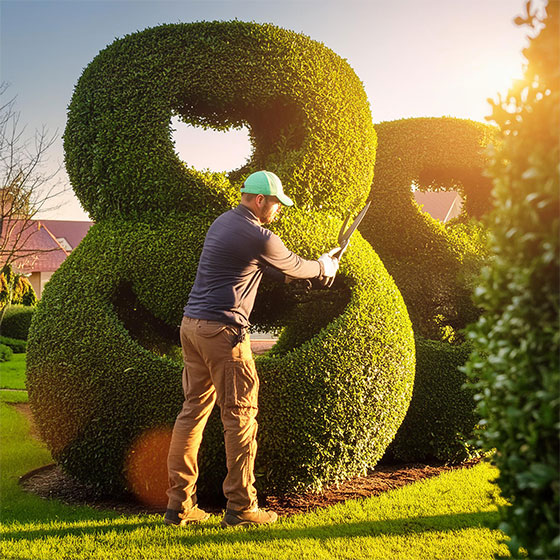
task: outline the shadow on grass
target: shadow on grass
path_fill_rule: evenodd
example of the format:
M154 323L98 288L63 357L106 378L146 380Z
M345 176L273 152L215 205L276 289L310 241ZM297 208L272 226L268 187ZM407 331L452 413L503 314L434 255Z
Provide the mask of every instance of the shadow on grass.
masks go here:
M60 538L102 534L106 532L130 533L140 529L151 528L158 531L169 531L176 540L176 544L186 546L195 546L201 544L226 544L261 542L277 540L324 539L387 536L406 536L431 532L459 531L470 528L487 527L493 528L497 525L498 515L494 512L476 512L470 513L376 521L363 521L350 523L338 522L309 527L292 527L296 518L267 527L243 528L230 528L218 531L220 521L213 518L211 522L181 528L164 526L160 518L134 522L127 518L120 520L92 520L77 522L68 528L42 528L32 527L3 532L2 539L19 541L49 538Z

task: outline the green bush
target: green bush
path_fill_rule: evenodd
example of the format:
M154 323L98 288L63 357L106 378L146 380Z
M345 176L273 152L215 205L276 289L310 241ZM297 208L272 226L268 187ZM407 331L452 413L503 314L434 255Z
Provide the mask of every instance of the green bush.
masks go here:
M0 362L5 362L10 361L13 355L13 353L12 349L8 346L4 344L0 343Z
M478 317L479 311L472 303L473 279L478 274L487 254L486 229L480 220L491 207L490 182L482 173L487 160L484 149L497 138L495 128L472 121L447 117L406 119L376 124L378 143L374 180L369 197L373 204L359 230L382 259L402 294L411 318L416 338L417 365L415 393L406 418L387 457L396 460L418 461L433 458L453 463L476 452L467 443L475 423L472 412L474 404L460 388L467 377L456 368L467 360L461 330ZM410 185L422 190L457 190L464 200L463 211L459 218L444 224L424 212L414 200ZM460 406L457 411L446 408L449 401ZM429 390L436 385L437 391Z
M406 416L394 440L389 447L384 460L411 462L437 460L446 462L457 463L471 457L478 452L466 442L471 438L479 417L474 413L475 405L472 391L464 388L465 374L459 369L467 360L471 347L466 343L459 346L453 346L447 343L416 338L416 374L412 400Z
M32 319L36 308L21 304L9 305L5 312L4 318L0 326L2 336L22 340L27 340Z
M25 353L27 349L27 341L23 340L16 339L3 336L0 336L0 344L2 344L10 347L14 353Z
M177 328L192 284L205 233L214 218L239 200L239 188L246 174L265 167L279 174L298 206L285 211L273 228L293 251L312 259L334 245L343 214L364 204L373 172L375 137L367 100L360 82L345 61L309 38L271 26L232 21L161 26L120 39L99 54L83 73L72 99L65 139L67 165L74 189L97 223L47 284L30 332L27 380L30 402L42 435L56 459L73 475L106 491L127 487L125 466L135 440L152 427L171 426L182 404L181 367ZM256 327L284 327L277 350L256 360L261 382L259 422L258 484L261 490L319 489L324 484L341 481L374 466L394 436L411 399L414 374L414 344L410 321L401 295L372 248L357 233L343 259L337 284L304 300L282 285L263 290L252 320ZM170 139L170 118L175 111L187 122L219 129L247 124L255 147L252 158L244 168L226 175L197 172L178 161ZM200 454L200 493L220 493L224 469L223 430L215 413L209 422Z
M499 469L498 484L503 495L512 504L502 509L502 529L512 538L508 543L514 556L525 557L518 547L524 548L530 559L558 558L560 554L559 519L559 388L560 384L559 277L560 202L559 197L560 63L558 46L559 2L549 2L545 26L524 51L528 61L523 82L516 83L507 96L494 104L492 118L500 125L504 144L493 156L489 170L493 179L496 207L491 220L492 260L481 276L475 299L484 311L479 321L471 327L470 333L475 349L467 365L467 371L472 380L484 429L479 432L480 443L486 451L496 449L493 459ZM517 24L527 23L534 29L541 23L527 12L527 18L518 18Z
M469 323L476 311L470 298L471 290L466 273L471 268L471 274L478 272L486 253L486 246L483 227L474 220L482 217L491 207L489 179L482 174L487 160L485 149L495 138L495 128L470 120L447 118L415 118L380 123L375 126L378 138L374 181L370 193L371 207L360 228L361 233L379 255L397 284L407 305L416 335L433 340L446 340L450 332L456 335ZM444 224L422 211L414 200L410 185L424 191L457 190L464 200L463 212L459 220ZM465 269L465 260L471 265Z

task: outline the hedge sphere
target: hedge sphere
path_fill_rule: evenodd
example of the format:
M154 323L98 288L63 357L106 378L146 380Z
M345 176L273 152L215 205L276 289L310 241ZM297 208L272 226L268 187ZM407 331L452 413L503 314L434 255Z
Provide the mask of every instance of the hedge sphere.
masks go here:
M136 469L132 456L166 426L170 429L182 404L181 361L177 329L194 278L204 236L213 219L239 201L238 188L246 175L263 167L278 173L297 206L285 212L274 228L291 249L310 259L335 246L341 215L364 204L372 177L376 142L367 100L359 80L345 61L309 38L271 26L234 21L160 26L125 37L102 51L82 74L70 105L64 146L72 187L97 223L47 284L32 327L28 356L28 386L30 402L42 434L56 460L72 475L105 491L130 487L128 471ZM318 489L324 484L342 480L374 466L397 431L410 401L414 376L414 344L410 321L401 295L373 249L357 233L343 259L338 282L331 290L319 290L304 300L283 286L266 289L255 326L286 325L274 351L256 361L261 381L257 475L261 490ZM171 143L170 118L176 112L187 122L218 129L247 125L255 148L250 163L229 175L198 172L179 161ZM215 415L210 419L200 457L200 491L220 492L225 465L221 429ZM160 453L162 469L167 457Z

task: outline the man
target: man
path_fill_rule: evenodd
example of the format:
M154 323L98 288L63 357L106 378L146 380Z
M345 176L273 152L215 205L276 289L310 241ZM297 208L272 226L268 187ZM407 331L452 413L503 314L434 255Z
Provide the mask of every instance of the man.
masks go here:
M264 273L285 280L319 278L324 284L337 273L338 261L331 256L337 249L323 255L316 261L305 260L288 250L277 235L262 226L273 221L279 212L281 205L293 206L292 200L284 194L280 179L269 171L259 171L249 176L242 187L241 204L218 217L207 232L194 284L185 307L180 333L184 361L183 386L185 400L174 427L168 457L169 486L167 511L163 520L170 525L183 525L204 520L209 515L197 507L196 484L198 473L197 456L206 422L216 401L220 408L226 447L227 475L222 487L228 503L221 527L273 523L278 515L258 508L253 472L257 446L256 442L259 380L252 356L249 337L246 332L258 287Z

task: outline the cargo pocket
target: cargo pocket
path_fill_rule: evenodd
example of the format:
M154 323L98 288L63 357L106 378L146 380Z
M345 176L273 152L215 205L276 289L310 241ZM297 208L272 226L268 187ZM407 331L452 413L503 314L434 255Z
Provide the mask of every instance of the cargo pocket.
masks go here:
M253 360L231 360L225 363L225 403L226 407L252 408L258 408L258 402L259 380Z

